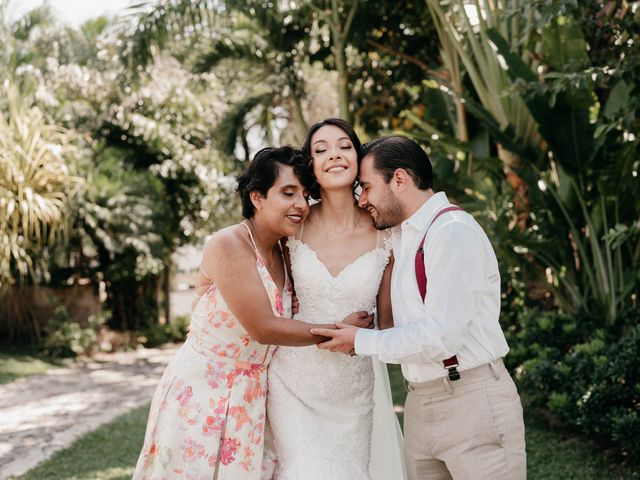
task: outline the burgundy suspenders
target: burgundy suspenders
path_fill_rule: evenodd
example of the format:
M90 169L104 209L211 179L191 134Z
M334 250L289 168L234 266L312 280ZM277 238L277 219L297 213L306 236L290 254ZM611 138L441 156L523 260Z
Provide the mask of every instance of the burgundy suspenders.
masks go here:
M451 211L463 211L462 208L455 206L451 206L443 209L438 212L430 223L420 244L415 256L415 273L421 297L424 302L426 296L427 286L427 280L424 259L424 244L428 230L439 217L444 214ZM443 367L449 371L448 375L450 380L454 381L459 379L460 375L457 369L459 365L456 354L455 355L443 361Z

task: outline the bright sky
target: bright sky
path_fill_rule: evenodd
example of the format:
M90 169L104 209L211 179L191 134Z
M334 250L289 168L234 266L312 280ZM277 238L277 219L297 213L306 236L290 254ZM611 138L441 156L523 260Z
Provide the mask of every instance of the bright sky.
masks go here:
M141 3L141 0L49 0L48 3L52 8L55 14L60 20L73 26L78 26L88 19L104 15L114 16L121 13L125 13L126 8L132 5ZM9 5L9 12L10 18L14 19L18 18L30 10L43 4L45 0L10 0Z

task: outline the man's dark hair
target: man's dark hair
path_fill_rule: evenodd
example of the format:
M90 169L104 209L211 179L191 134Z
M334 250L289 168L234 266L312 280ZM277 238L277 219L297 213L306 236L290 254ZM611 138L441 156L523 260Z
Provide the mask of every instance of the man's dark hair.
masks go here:
M282 165L293 167L293 171L300 181L304 188L309 189L313 183L307 172L306 166L309 162L309 158L299 149L288 146L282 147L266 147L257 152L244 172L237 177L238 186L236 190L241 198L243 217L248 219L254 216L255 208L250 197L250 192L257 191L265 197L269 189L273 186L277 179Z
M344 120L337 118L329 118L316 123L311 126L308 131L303 144L302 151L305 155L309 157L308 167L309 175L313 180L313 184L309 191L310 195L315 199L320 199L320 188L313 172L311 144L313 135L321 128L325 126L335 126L345 133L352 143L357 154L358 162L362 157L362 145L360 139L351 125Z
M390 136L377 139L364 145L362 157L369 155L373 156L373 161L375 169L380 171L386 183L389 183L396 169L401 168L407 171L418 188L422 190L433 188L433 174L431 162L427 154L418 143L408 138L401 136Z

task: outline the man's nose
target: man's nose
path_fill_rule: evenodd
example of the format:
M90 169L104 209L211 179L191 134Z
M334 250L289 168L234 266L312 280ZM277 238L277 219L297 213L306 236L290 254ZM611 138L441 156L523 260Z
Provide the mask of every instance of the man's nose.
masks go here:
M358 199L358 205L360 208L364 208L367 206L368 202L366 196L367 195L363 192L361 192L360 196Z

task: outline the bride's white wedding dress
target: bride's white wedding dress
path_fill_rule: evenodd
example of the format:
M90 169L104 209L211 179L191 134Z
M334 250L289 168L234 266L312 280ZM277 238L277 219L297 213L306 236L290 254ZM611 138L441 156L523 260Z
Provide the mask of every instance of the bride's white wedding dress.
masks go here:
M368 357L349 356L321 350L314 346L302 347L279 347L270 363L267 409L277 460L276 480L401 480L405 478L400 427L393 409L386 366ZM355 311L373 311L381 279L390 255L390 247L381 234L376 248L360 256L335 276L330 273L312 248L295 237L288 241L295 289L300 305L298 317L309 322L326 323L340 320Z

